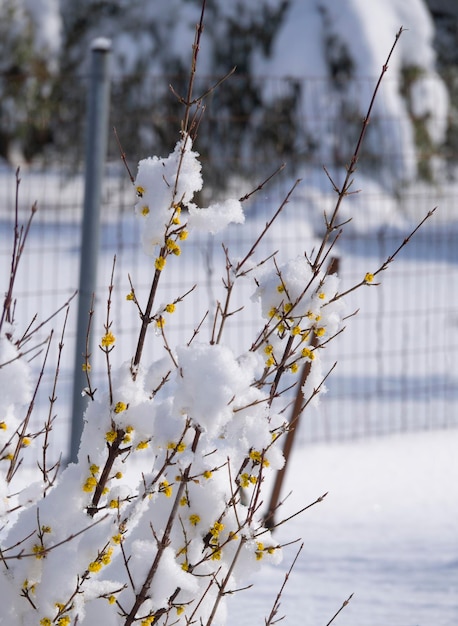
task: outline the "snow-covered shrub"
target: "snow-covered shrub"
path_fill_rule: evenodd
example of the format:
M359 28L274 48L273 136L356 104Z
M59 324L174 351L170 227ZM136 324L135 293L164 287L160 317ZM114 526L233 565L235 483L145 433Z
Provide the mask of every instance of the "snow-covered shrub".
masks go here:
M211 233L223 231L229 223L244 224L242 200L229 199L201 209L194 201L203 184L199 156L193 146L195 123L192 83L192 71L181 136L169 157L142 159L134 182L136 219L140 220L145 258L153 273L148 303L140 302L133 285L125 306L137 306L140 317L139 338L128 363L116 363L116 326L108 308L106 325L98 340L107 362L106 390L87 389L90 399L77 462L67 467L56 479L42 463L40 481L20 490L21 456L34 434L28 432L33 386L23 347L25 334L13 326L11 288L25 238L16 235L10 284L0 324L0 381L4 392L0 425L1 465L1 548L0 597L10 599L2 608L0 624L36 626L163 624L225 624L227 595L243 587L265 562L278 563L282 555L263 506L266 475L283 468L282 441L289 428L284 412L291 401L291 390L303 396L303 406L316 397L324 382L320 366L322 348L342 329L342 294L373 281L394 256L373 273L367 273L358 284L340 292L338 277L326 271L326 262L340 232L337 216L341 200L348 192L358 153L353 157L333 215L326 217L326 231L317 250L279 265L275 257L257 258L257 245L288 201L288 196L242 259L234 260L226 248L225 301L217 302L209 341L196 331L185 345L170 346L166 338L166 323L184 297L164 304L157 302L158 286L171 264L179 264L181 249L196 230ZM233 313L230 300L239 280L253 277L253 298L260 302L258 331L243 354L236 354L225 342L225 324ZM153 363L144 363L143 352L150 330L163 335L164 351ZM200 41L201 23L194 46L194 68ZM50 422L43 430L45 451ZM90 379L89 362L82 364Z
M338 277L314 270L304 256L281 266L254 262L252 253L231 266L226 306L217 311L213 336L209 343L195 338L187 344L168 348L158 361L148 364L142 362L142 338L131 362L114 366L116 337L110 321L99 343L109 362L107 391L95 393L87 411L78 461L63 471L51 490L40 483L18 499L19 514L10 520L13 481L5 462L2 486L3 566L0 582L2 597L17 598L4 618L10 624L148 624L158 621L224 623L224 596L244 583L263 562L279 562L282 550L263 521L261 494L265 475L282 467L281 437L287 430L285 418L272 408L273 400L281 396L280 381L284 374L293 380L303 362L315 363L305 394L310 397L321 382L319 345L310 345L311 336L327 339L339 330L342 307L337 295ZM145 326L164 332L165 319L175 312L176 301L152 308L157 283L166 278L168 264L179 263L181 247L195 231L221 232L230 222L244 223L240 200L229 200L199 209L192 200L203 184L199 156L193 149L190 135L185 132L168 158L149 158L140 162L135 183L135 212L142 225L142 242L146 255L153 256L154 278L149 310L143 310L133 289L126 299L138 306ZM13 462L13 447L22 430L20 411L30 400L30 370L15 346L14 329L6 323L0 342L2 387L6 389L2 426L3 460ZM238 279L249 272L255 277L253 298L260 300L261 317L259 333L245 354L235 355L223 339L231 291ZM27 429L20 446L27 444Z

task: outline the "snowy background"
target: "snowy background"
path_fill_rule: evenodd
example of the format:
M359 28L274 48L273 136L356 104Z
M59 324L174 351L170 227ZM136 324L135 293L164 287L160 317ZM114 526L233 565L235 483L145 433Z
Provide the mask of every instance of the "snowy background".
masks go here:
M309 76L329 78L330 61L319 37L338 35L334 50L350 49L356 78L376 78L399 26L407 27L385 83L371 148L389 161L393 179L386 187L378 180L356 178L362 193L346 205L344 216L355 216L347 230L350 238L340 246L343 276L349 280L375 268L429 209L439 204L436 215L383 278L383 286L359 293L349 307L362 309L327 357L340 362L318 411L306 416L287 475L286 493L293 492L284 505L285 516L328 492L326 499L278 531L278 540L288 542L300 538L305 545L283 596L281 611L287 624L326 624L351 592L356 595L335 622L342 625L455 626L458 622L458 569L457 354L457 276L455 186L447 180L442 159L433 158L434 186L416 183L418 159L411 113L425 118L432 143L443 142L450 98L436 70L433 23L424 3L416 0L369 4L363 1L322 2L320 12L312 3L292 2L268 56L254 51L252 71L273 76ZM23 170L22 206L36 199L44 206L20 275L19 295L31 303L22 309L25 322L35 310L51 311L77 287L81 180L63 183L59 176L38 176ZM110 214L114 195L119 194L117 173L105 193L103 248L99 278L100 326L113 253L120 244L117 313L126 330L120 333L119 353L127 359L135 320L124 313L128 271L139 285L147 287L149 271L130 246L139 237L131 215ZM314 245L324 211L332 202L327 179L317 169L299 171L304 180L278 231L265 243L289 257ZM174 294L204 276L212 259L215 280L188 305L188 314L172 338L180 342L191 333L196 317L217 295L221 264L219 241L212 245L203 237L190 255L189 276L171 276L170 287ZM283 564L265 568L252 591L233 597L230 624L262 624L299 544L287 548ZM175 30L162 49L164 58L175 45L177 57L187 58L198 10L192 4L173 2L167 18ZM57 2L25 3L34 13L43 46L50 58L58 59L63 26ZM316 158L323 164L334 151L333 134L316 121L316 110L331 106L329 84L301 103L308 136L326 138ZM1 281L6 282L14 177L6 165L2 172ZM129 33L114 39L115 68L130 69L151 52L151 43L139 37L140 46L134 48ZM256 231L292 182L288 177L252 204L249 227ZM402 67L413 65L422 67L424 80L418 80L408 102L398 94ZM63 421L57 449L65 449L70 371L63 371L59 401ZM404 419L410 431L427 427L427 431L336 444L335 439L401 430ZM385 358L356 362L349 357L362 340L368 351L373 344ZM234 326L230 340L245 346L253 328ZM65 204L69 197L76 210L54 216L52 206ZM363 112L370 94L369 88L352 95ZM236 255L245 244L236 230L230 243ZM409 306L409 314L398 323L388 313ZM211 48L225 34L213 29L205 45ZM439 259L437 240L447 233L447 246ZM143 9L147 17L157 18L157 2ZM207 56L203 47L203 72L214 73ZM251 285L238 295L247 307ZM134 206L122 185L123 206ZM334 439L333 443L309 445L312 439ZM386 313L386 321L377 326L375 312ZM247 18L255 11L256 3L246 3ZM298 224L297 214L306 206L306 216ZM109 20L102 35L113 36ZM234 5L227 4L219 10L231 13ZM431 315L422 313L433 302L435 306ZM65 348L72 354L72 333ZM350 416L341 427L340 413ZM456 427L443 431L433 430L439 426ZM208 251L207 255L195 254L198 249ZM380 232L389 237L380 243Z

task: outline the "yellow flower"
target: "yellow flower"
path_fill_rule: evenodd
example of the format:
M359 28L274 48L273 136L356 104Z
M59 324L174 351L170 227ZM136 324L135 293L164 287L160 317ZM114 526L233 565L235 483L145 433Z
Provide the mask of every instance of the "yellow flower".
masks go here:
M66 615L58 619L57 625L60 626L67 626L71 623L71 619L70 616Z
M164 257L160 256L156 258L155 263L155 268L160 271L162 271L164 268L166 263L166 259Z
M141 621L141 626L151 626L151 625L154 621L155 617L153 616L149 616Z
M139 197L141 197L143 196L145 192L145 188L141 186L136 186L136 192Z
M186 506L188 504L188 500L186 496L183 496L180 500L179 504L181 505L179 506Z
M284 286L285 285L281 284L277 286L277 291L280 293L284 292Z
M118 414L126 410L127 409L127 405L123 402L120 401L115 405L114 412Z
M220 560L221 558L221 550L219 547L212 552L211 559L214 560Z
M197 526L198 525L201 519L199 515L197 514L192 514L189 516L189 520L190 522L193 526Z
M293 307L292 303L288 302L284 304L284 311L287 313L291 311Z
M110 604L114 604L116 601L116 597L114 595L110 595L107 599L109 603Z
M123 473L119 471L114 475L114 478L118 479L118 480L122 478L123 477Z
M208 470L204 471L203 475L205 479L208 479L212 477L212 471Z
M272 354L273 350L273 346L270 344L269 344L265 346L264 350L265 354L269 355Z
M290 367L290 371L293 373L296 373L298 370L298 366L297 362L293 362Z
M182 230L179 234L178 236L180 240L186 240L188 237L188 231L184 230Z
M144 216L148 215L150 211L149 207L147 205L143 205L141 210L141 214Z
M220 522L216 521L213 526L210 530L210 534L211 533L213 537L218 537L220 533L224 530L224 524L223 524Z
M240 478L240 485L244 488L248 487L250 483L250 475L247 473L243 473Z
M87 372L91 371L91 365L88 363L83 363L82 366L82 371L84 372L88 371Z
M133 301L135 297L133 292L132 291L130 292L126 295L126 300L131 301Z
M176 609L177 615L181 615L184 611L185 610L183 606L179 605L181 606L177 606Z
M7 424L3 421L1 421L0 424L0 429L2 430L6 430L7 428Z
M149 442L146 440L139 442L136 447L137 450L141 450L145 449L149 447Z
M98 561L93 561L95 562L91 562L88 567L88 571L92 573L96 573L100 571L102 568L102 564Z
M95 464L91 464L89 468L89 471L94 475L100 472L100 467L99 466Z
M166 497L171 497L172 493L172 488L169 484L167 480L162 481L159 486L159 490L162 494L163 492Z
M182 441L177 444L174 442L172 441L168 443L167 448L170 450L175 450L180 453L184 451L186 448L186 444Z
M117 432L113 430L111 430L106 433L105 438L107 442L112 443L116 440L117 434Z
M28 437L24 437L22 440L22 447L28 447L31 443L31 439Z
M252 460L254 464L259 464L262 462L262 466L268 467L269 465L269 461L262 456L261 452L260 452L256 450L251 450L249 454L250 459Z
M172 313L175 311L175 307L176 308L174 303L171 303L166 305L165 310L166 312L171 314Z
M113 552L113 548L111 547L106 550L106 551L101 557L101 561L103 565L108 565L111 561L111 557Z
M97 484L97 479L93 476L89 476L86 480L82 488L84 492L90 493L94 490Z
M107 348L114 344L116 339L112 332L108 331L102 338L101 343L102 347Z
M39 623L40 625L41 626L52 626L52 622L50 618L42 618Z
M111 538L114 544L118 545L121 543L122 539L122 535L119 533L118 533Z
M301 330L300 326L297 325L292 328L291 333L293 335L297 335L301 334Z
M118 499L112 499L109 503L109 508L114 509L118 509L120 505L120 503Z
M309 348L304 348L301 352L301 354L303 358L307 358L311 360L314 360L315 356L313 351Z
M41 559L45 557L46 555L44 546L40 544L35 544L32 549L32 551L35 555L36 560L37 559Z
M189 563L186 561L182 563L181 567L184 571L188 571L189 569Z
M320 299L324 299L326 298L326 294L322 292L319 292L318 294L318 298Z
M317 337L321 337L326 333L326 329L323 327L319 327L314 330L315 334Z
M251 450L249 454L250 459L256 463L260 463L261 461L262 456L260 452L256 450Z
M374 276L373 274L368 272L365 276L364 281L369 284L373 282L374 278Z
M181 255L181 249L177 244L176 247L172 250L173 254L177 256Z
M255 553L256 557L256 560L260 560L263 558L264 544L260 542L257 542L257 549Z
M163 328L165 325L166 321L164 317L163 316L159 316L156 321L156 327L159 328Z
M274 361L273 357L269 357L266 361L265 364L268 368L274 365L275 361Z

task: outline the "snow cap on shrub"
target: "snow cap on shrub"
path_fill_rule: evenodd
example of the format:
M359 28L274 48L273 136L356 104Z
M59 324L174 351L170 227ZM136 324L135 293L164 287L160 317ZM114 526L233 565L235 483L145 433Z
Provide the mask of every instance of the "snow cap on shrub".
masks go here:
M192 145L189 137L185 137L176 144L174 152L165 158L159 158L155 156L144 159L139 162L137 176L134 184L138 199L135 205L135 211L142 224L142 244L146 254L153 255L155 246L163 242L165 229L173 217L174 205L182 204L186 207L196 192L202 188L203 182L201 174L201 165L196 152L192 151Z
M215 435L230 419L233 411L231 405L233 398L249 384L245 373L228 347L198 343L194 343L190 346L177 348L177 353L182 380L175 397L175 405L178 410L189 415L193 421L205 431Z

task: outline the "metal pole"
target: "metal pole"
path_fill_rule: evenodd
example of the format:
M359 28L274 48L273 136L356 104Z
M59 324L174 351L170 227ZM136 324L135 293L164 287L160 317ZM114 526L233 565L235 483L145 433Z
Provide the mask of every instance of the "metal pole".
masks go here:
M106 158L108 131L110 89L109 60L111 45L109 40L100 38L93 41L91 48L91 63L90 80L87 103L87 118L86 141L84 207L80 261L77 330L73 384L73 405L70 450L70 461L76 462L83 428L83 417L87 404L87 398L81 394L86 384L86 379L82 367L86 350L86 339L91 302L97 286L97 268L99 241L99 221L103 172Z

